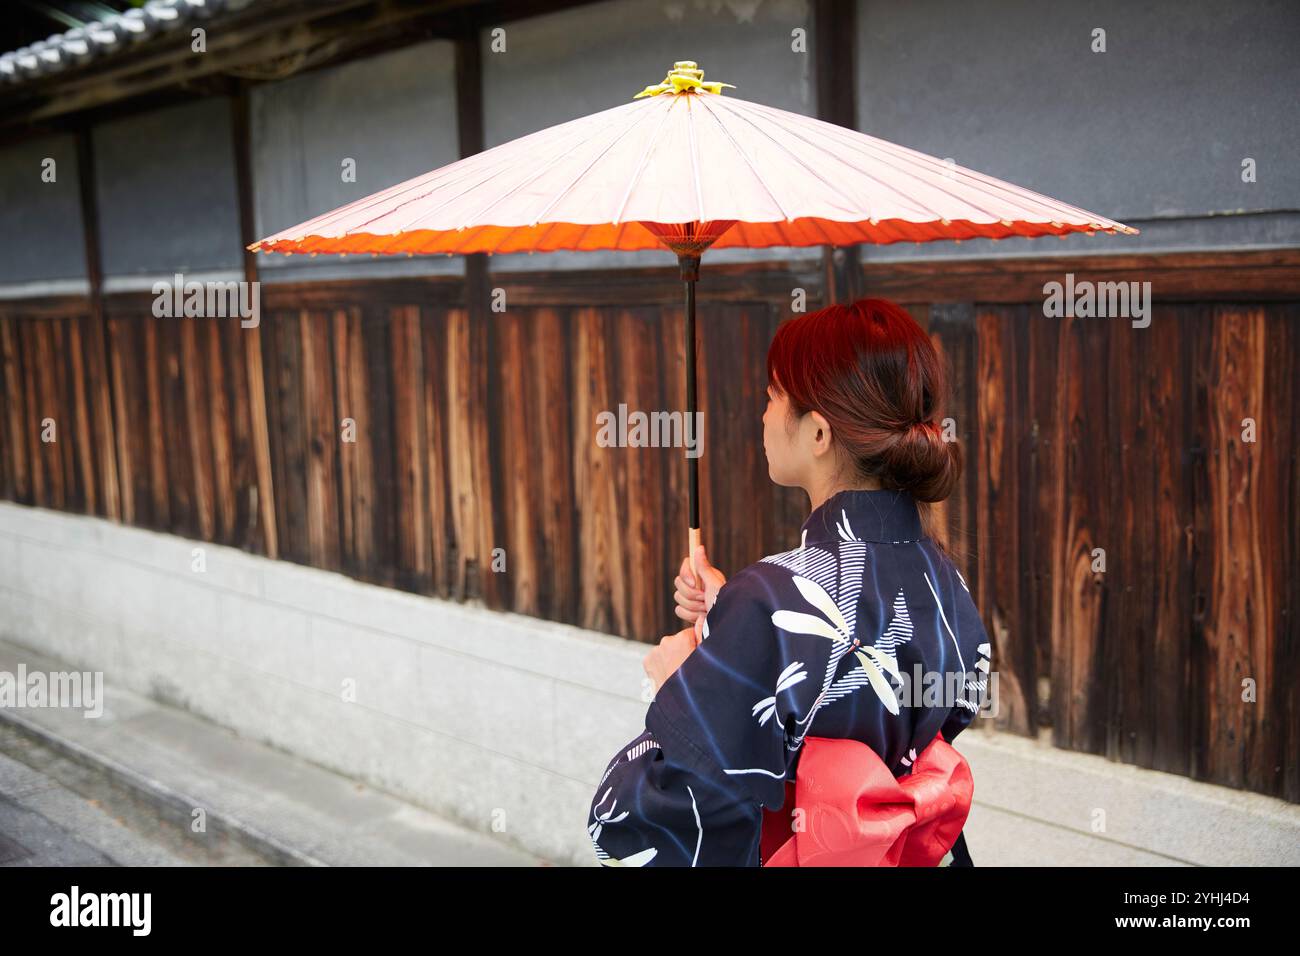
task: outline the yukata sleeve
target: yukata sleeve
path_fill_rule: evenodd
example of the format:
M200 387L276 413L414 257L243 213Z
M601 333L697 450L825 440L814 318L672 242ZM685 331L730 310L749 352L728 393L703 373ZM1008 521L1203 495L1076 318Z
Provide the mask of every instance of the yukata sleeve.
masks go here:
M604 866L667 867L756 865L754 841L762 820L756 807L743 801L716 775L696 773L668 755L651 730L646 730L614 756L600 781L589 813L588 830L598 860Z
M594 799L588 828L602 864L757 866L763 808L778 809L784 804L786 775L793 758L787 730L806 711L821 688L805 677L825 669L827 657L796 653L772 622L779 579L750 567L725 584L706 618L703 641L660 688L646 715L645 730L611 761ZM815 643L812 648L824 656L829 652Z
M954 706L941 727L940 732L946 742L951 743L972 721L976 712L964 706Z
M964 686L960 697L951 709L939 731L949 744L971 724L988 699L991 664L991 648L988 636L963 580L961 582L963 591L955 594L953 614L959 624L959 633L966 637Z

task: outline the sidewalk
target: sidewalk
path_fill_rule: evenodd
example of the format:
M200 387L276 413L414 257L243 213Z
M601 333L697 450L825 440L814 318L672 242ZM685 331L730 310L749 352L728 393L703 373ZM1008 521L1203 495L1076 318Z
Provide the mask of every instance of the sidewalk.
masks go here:
M42 771L53 759L34 760L33 751L52 754L125 798L140 831L187 861L237 865L472 865L477 866L596 865L594 855L547 861L509 844L504 837L474 831L372 786L239 734L192 713L107 685L103 716L92 720L69 708L0 708L0 752ZM1047 739L1032 740L975 726L963 733L955 744L971 764L976 782L975 798L965 832L975 866L1105 866L1300 865L1300 805L1054 748ZM34 793L19 764L0 764L0 798L9 797L11 805L0 807L0 831L29 851L43 824L23 811L34 811L76 838L88 831L125 837L75 798L88 790L65 773L61 782L75 795L50 784L41 805L12 805L15 789ZM0 670L15 674L21 660L29 672L78 669L0 640ZM618 651L608 669L612 674L633 670L639 647L609 638ZM350 753L362 773L373 759L365 735L351 734ZM376 738L373 747L393 760L420 759L402 752L403 740ZM614 744L593 736L582 743L591 753L606 755ZM611 739L626 740L626 726L613 722L598 729ZM204 810L207 832L195 835L191 825L196 809ZM123 856L91 838L87 844L120 863ZM94 857L67 838L68 853L78 859ZM269 727L284 716L266 713L262 722ZM561 818L582 819L577 804ZM134 847L137 858L159 850Z
M0 742L17 736L101 776L104 783L154 808L159 825L203 844L233 842L273 863L288 865L446 866L538 866L548 862L445 820L421 808L176 709L106 685L103 715L90 720L81 711L62 708L0 708ZM26 807L0 804L0 830L24 847L48 837L49 823ZM69 670L69 666L0 641L0 670L16 674L20 659L29 672ZM92 848L72 845L64 862L105 863ZM105 822L69 816L63 826L79 837L76 826L102 827ZM50 786L55 798L67 807L77 802L63 787ZM197 810L203 810L206 831L195 833L191 824Z

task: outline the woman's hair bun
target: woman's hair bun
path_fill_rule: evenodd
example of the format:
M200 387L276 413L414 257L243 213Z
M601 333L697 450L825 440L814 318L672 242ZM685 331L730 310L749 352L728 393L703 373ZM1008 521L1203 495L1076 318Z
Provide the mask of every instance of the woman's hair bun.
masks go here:
M883 443L878 453L862 462L862 470L878 478L886 487L905 490L919 501L934 502L946 499L954 490L961 474L962 458L960 447L956 442L945 441L940 426L932 421L915 423L897 432L893 441Z

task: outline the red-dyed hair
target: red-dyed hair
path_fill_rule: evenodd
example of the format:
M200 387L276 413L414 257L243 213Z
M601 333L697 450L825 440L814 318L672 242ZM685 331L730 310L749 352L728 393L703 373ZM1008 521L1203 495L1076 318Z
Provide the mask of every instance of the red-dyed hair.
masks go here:
M792 415L797 417L815 409L829 421L834 439L856 464L860 475L876 478L887 489L904 490L919 502L937 502L950 496L961 474L962 452L956 441L943 441L940 417L947 386L943 365L927 334L903 308L885 299L865 298L848 305L835 304L781 324L767 353L768 385L789 399Z

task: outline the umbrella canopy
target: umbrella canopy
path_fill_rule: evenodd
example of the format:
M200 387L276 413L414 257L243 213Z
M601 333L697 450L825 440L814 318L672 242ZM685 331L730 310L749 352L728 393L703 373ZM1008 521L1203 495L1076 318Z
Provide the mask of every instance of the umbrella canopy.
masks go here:
M701 248L837 245L1062 235L1078 232L1138 233L1129 226L926 154L824 121L720 94L721 83L703 83L703 73L691 61L679 61L661 85L644 89L632 102L536 132L414 178L260 240L249 249L290 253L468 254L532 251L665 248L661 236L681 235L681 224L691 224Z
M727 83L706 82L694 61L678 61L662 83L644 88L632 102L533 133L391 187L253 243L250 250L286 253L459 254L533 251L666 248L677 254L685 290L686 420L693 423L696 409L695 290L701 255L707 248L875 244L1105 232L1137 234L1134 228L917 151L823 121L720 94ZM688 456L688 554L700 543L698 457Z

